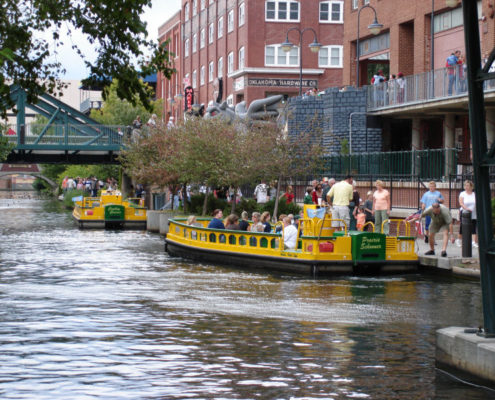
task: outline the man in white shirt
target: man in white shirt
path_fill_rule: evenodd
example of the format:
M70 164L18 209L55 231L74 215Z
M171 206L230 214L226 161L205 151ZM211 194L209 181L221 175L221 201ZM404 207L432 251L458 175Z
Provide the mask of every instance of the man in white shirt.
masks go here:
M283 231L284 249L292 250L296 249L298 234L298 230L293 224L292 226L291 220L288 216L283 218L283 223L284 227Z
M263 179L260 184L257 185L254 191L254 195L256 196L257 202L259 204L263 204L269 201L268 191L269 187L268 186Z

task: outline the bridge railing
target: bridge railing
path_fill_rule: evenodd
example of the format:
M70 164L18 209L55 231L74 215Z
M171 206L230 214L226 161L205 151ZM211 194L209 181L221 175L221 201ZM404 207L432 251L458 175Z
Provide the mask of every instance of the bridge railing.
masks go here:
M19 148L33 148L33 146L41 148L53 148L57 149L78 147L85 148L100 149L104 150L108 148L117 149L123 145L126 139L126 127L122 125L97 125L55 124L49 125L32 123L24 125L24 129L20 129L15 125L10 126L7 135L9 142L14 143ZM14 135L8 135L13 132L17 133Z

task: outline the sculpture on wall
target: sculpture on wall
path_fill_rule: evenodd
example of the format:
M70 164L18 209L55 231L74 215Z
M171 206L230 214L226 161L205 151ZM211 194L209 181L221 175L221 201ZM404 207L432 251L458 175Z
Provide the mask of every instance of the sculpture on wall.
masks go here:
M229 123L233 123L237 119L245 121L260 121L269 119L274 120L278 118L280 114L276 105L283 99L283 95L275 95L262 99L253 100L247 109L245 100L237 104L235 108L228 105L225 101L221 103L213 102L207 107L204 118L208 119L213 118L225 118Z

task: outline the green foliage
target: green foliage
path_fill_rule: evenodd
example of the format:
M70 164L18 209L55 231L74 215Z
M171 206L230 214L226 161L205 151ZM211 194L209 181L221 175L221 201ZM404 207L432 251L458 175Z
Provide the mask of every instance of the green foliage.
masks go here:
M50 179L55 182L57 182L61 174L64 174L64 172L68 166L63 164L42 164L41 167L41 171L44 176Z
M0 0L0 103L8 106L0 111L5 116L6 110L14 106L9 91L10 83L19 84L27 90L27 101L33 104L38 96L45 92L56 94L63 86L59 79L66 72L55 55L63 40L70 38L76 30L84 36L82 43L89 43L93 48L88 51L88 58L79 47L79 40L71 44L89 69L89 77L82 83L88 86L97 85L108 86L113 79L118 79L117 95L133 103L139 99L147 109L151 109L150 98L140 82L141 77L160 71L168 79L174 71L170 60L171 56L167 48L168 43L159 44L147 39L146 23L142 20L141 15L146 7L151 5L151 0L82 0L77 2L60 1ZM43 32L49 35L36 35L35 32ZM91 59L96 52L96 60Z
M42 195L51 196L53 196L53 188L44 180L40 178L36 178L33 183L32 185L35 190Z
M14 144L8 142L8 138L5 136L1 136L0 134L0 162L1 162L5 161L10 153L14 147Z
M220 209L224 211L228 215L230 212L230 206L225 199L220 199L216 198L213 194L209 194L207 202L207 210L206 214L207 216L212 214L213 210ZM191 214L198 215L202 214L204 199L205 194L201 193L196 195L191 196L191 201L187 204L189 204L189 210Z
M62 182L65 176L76 178L75 177L87 178L85 177L95 176L101 180L105 180L110 177L119 178L119 166L113 165L70 165L65 168L63 172L59 174L57 179L59 184Z
M105 89L106 100L101 110L92 110L90 116L98 122L105 125L121 125L130 126L138 114L144 123L146 123L150 117L152 113L156 114L160 120L162 105L162 100L154 101L150 101L151 108L148 110L138 97L135 98L134 104L127 100L121 100L118 95L118 81L114 80L110 86ZM143 90L147 91L151 99L152 96L151 88L146 84L141 81L141 85L143 86Z
M278 201L278 215L283 214L291 214L298 215L301 209L295 202L287 204L284 198ZM258 208L260 212L268 211L272 216L274 213L275 203L275 199L273 199Z
M340 143L341 144L341 148L340 153L342 155L348 155L349 153L349 143L348 139L342 139Z
M72 200L73 197L77 197L82 195L83 197L87 197L89 196L88 192L87 192L83 190L79 190L75 189L76 190L68 190L68 191L64 193L63 203L66 208L70 208L71 210L74 206L74 202Z

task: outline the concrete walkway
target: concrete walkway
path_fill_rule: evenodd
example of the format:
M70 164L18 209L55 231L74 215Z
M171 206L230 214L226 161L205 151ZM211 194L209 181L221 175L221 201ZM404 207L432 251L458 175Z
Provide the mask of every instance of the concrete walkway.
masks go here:
M427 269L449 271L455 275L474 278L479 278L480 274L478 249L473 246L472 249L472 257L468 258L462 257L462 247L458 247L449 241L446 252L447 252L447 257L441 257L442 241L442 236L439 234L435 244L435 256L425 256L425 253L430 250L429 244L425 244L424 239L418 238L416 241L416 250L419 256L420 265Z

